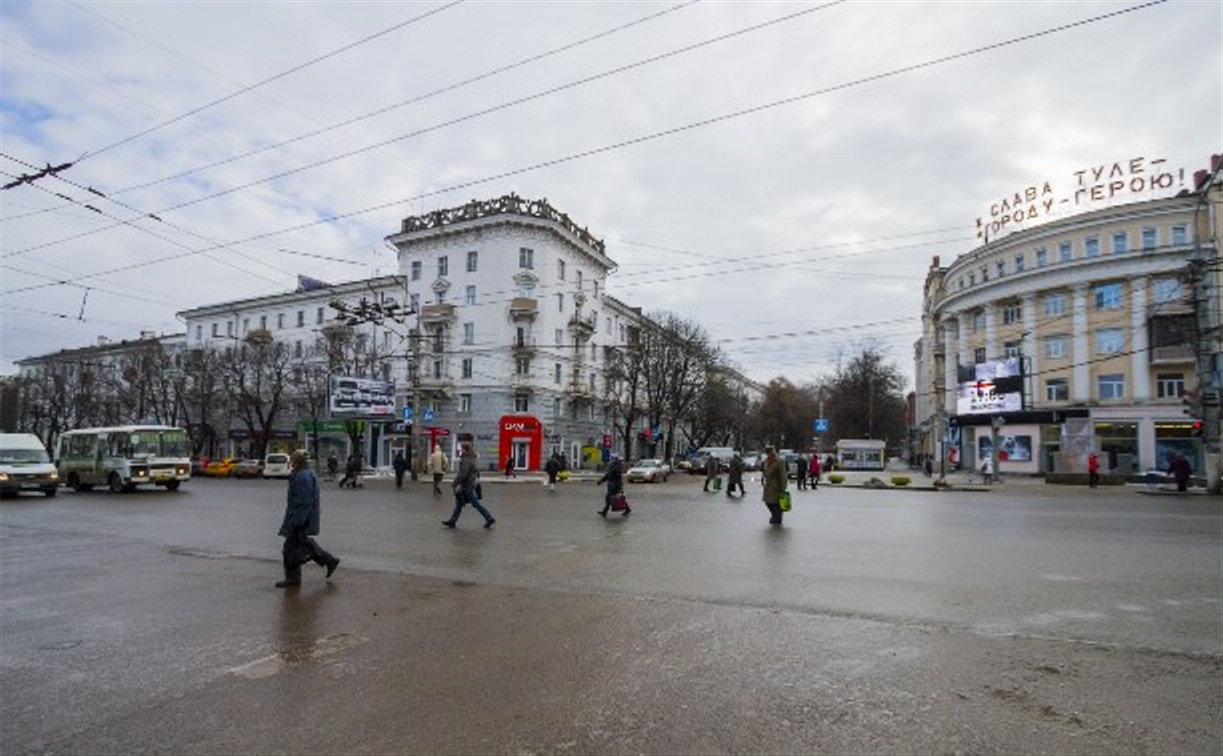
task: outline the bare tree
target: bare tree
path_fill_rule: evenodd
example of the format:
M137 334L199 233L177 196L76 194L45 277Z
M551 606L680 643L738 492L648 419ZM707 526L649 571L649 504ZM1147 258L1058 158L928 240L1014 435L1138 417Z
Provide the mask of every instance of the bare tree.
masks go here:
M276 341L265 329L250 332L236 347L230 347L220 361L221 380L239 418L246 426L253 440L255 456L262 457L277 418L285 408L286 393L290 382L290 350L284 343Z
M667 429L665 457L670 458L674 450L674 436L677 423L688 415L698 400L704 387L708 370L716 355L703 328L694 322L665 311L653 317L653 326L646 329L642 336L642 368L644 372L647 412L652 427L663 423Z

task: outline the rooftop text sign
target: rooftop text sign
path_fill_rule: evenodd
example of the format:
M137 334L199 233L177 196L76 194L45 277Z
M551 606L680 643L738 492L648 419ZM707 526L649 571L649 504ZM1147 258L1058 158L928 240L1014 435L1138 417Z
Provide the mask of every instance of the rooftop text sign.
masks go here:
M1057 184L1047 181L1025 187L992 203L987 214L976 218L977 237L985 243L1003 234L1022 229L1027 224L1043 221L1079 210L1086 210L1093 204L1110 202L1121 196L1138 199L1134 196L1185 188L1185 169L1170 167L1165 158L1136 157L1131 159L1085 167L1073 172L1070 178Z

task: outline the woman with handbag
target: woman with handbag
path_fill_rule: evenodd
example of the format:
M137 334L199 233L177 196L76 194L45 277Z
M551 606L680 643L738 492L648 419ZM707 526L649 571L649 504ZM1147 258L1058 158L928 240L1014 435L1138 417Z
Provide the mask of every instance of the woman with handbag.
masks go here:
M605 496L605 506L597 512L601 517L606 517L608 510L614 508L624 516L631 514L631 509L628 505L623 493L623 467L622 462L618 454L612 453L611 461L603 476L596 482L601 485L606 481L607 488Z
M770 445L766 450L766 458L762 468L763 500L771 515L769 522L773 525L778 526L782 525L782 511L780 503L783 496L787 494L787 476L784 463L779 459L774 448Z

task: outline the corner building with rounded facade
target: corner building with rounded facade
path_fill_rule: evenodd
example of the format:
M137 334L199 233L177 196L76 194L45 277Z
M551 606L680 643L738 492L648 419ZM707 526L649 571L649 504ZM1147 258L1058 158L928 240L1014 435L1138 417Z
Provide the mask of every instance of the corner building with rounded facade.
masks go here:
M957 400L963 377L958 368L1011 357L1019 357L1024 368L1022 411L1003 413L1000 433L1012 452L999 468L1004 473L1084 472L1088 452L1099 451L1102 467L1126 475L1166 465L1173 453L1184 453L1199 474L1204 468L1204 452L1183 398L1198 393L1199 361L1211 365L1214 348L1201 335L1218 316L1217 259L1220 193L1217 171L1191 193L1099 209L1019 231L970 251L943 268L935 259L925 281L922 338L916 345L917 405L921 449L938 461L943 440L960 443L951 456L980 468L993 414L957 415Z

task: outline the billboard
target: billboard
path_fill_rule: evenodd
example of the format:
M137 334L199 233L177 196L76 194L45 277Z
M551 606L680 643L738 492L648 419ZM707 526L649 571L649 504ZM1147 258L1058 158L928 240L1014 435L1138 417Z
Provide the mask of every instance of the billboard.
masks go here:
M1032 437L1028 435L999 435L999 460L1014 462L1032 462ZM978 460L983 460L992 456L992 438L988 436L980 436L978 440L979 453Z
M969 366L959 366L958 371L959 390L957 398L957 415L979 414L993 414L1023 411L1023 382L1021 361L1017 356L1000 360L989 361Z
M328 406L330 417L393 417L395 413L394 392L394 383L380 380L334 375L329 377Z

